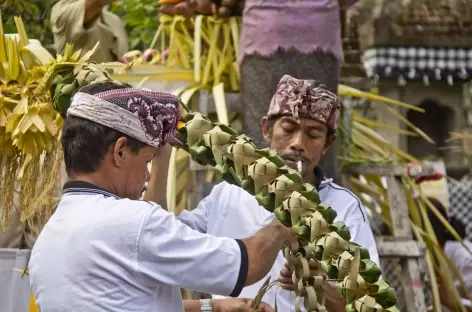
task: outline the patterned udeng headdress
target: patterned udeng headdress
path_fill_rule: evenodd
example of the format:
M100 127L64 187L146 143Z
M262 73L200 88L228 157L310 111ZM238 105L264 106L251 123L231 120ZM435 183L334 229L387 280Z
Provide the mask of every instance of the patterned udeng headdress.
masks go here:
M103 125L121 132L142 142L155 147L163 147L166 143L181 144L176 138L177 132L177 127L180 116L179 103L178 97L171 94L158 92L144 91L132 88L125 88L106 91L92 95L79 91L74 95L71 105L67 111L67 115L81 118Z
M340 115L340 103L338 97L332 92L320 86L313 86L313 81L297 79L288 75L284 75L279 82L275 93L271 101L267 116L269 117L273 116L290 115L296 117L303 117L313 119L324 123L333 133L333 137L335 134L337 121Z

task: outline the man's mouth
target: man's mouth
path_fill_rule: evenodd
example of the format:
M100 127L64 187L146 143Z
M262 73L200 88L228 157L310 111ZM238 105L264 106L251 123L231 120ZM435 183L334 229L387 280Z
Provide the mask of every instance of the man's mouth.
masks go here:
M303 164L303 161L295 158L283 158L285 163L290 167L294 169L297 169L298 161L302 161Z
M298 157L291 155L289 156L281 156L287 166L297 171L299 171L300 170L299 165L298 163L301 162L301 169L303 170L306 166L309 163L302 157Z

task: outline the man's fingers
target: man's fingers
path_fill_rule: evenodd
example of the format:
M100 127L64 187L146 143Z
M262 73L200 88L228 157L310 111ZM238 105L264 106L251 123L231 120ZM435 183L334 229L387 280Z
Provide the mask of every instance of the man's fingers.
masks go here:
M194 10L198 9L197 8L197 0L187 0L187 2L190 8Z
M161 6L160 4L159 11L161 13L171 15L176 15L176 10L174 5L170 4L162 4Z
M262 312L275 312L275 310L269 305L267 303L261 302L257 308L257 311ZM248 311L252 311L250 307L254 300L252 299L243 299L245 303L245 307L241 307L238 311L244 311L244 312Z
M265 303L261 303L263 304L260 304L258 308L260 312L275 312L275 310L269 305Z
M278 280L279 283L284 284L293 284L292 278L286 277L279 277Z
M295 291L295 285L293 284L288 284L280 283L280 287L288 291Z
M311 270L317 270L321 268L321 266L319 262L318 261L314 259L310 259L309 262L309 266Z
M298 238L298 234L294 232L295 231L291 228L287 228L287 237L285 243L287 244L291 244L297 242Z
M175 5L176 14L181 15L188 18L192 16L194 12L189 6L188 3L184 2L181 2Z
M286 267L281 269L279 274L284 277L291 277L292 275L292 271L288 268Z
M319 261L312 259L310 259L309 262L309 266L311 275L314 276L323 276L325 280L326 278L327 280L327 274L324 272L323 272L321 264Z

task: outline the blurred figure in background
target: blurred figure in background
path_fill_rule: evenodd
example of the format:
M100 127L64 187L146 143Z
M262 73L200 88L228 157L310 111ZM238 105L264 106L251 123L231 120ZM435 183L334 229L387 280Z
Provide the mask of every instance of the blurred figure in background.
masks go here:
M462 277L469 292L472 293L472 257L466 249L456 240L439 219L431 210L428 210L428 216L440 246L443 250L445 254L457 268ZM466 229L464 224L458 219L453 216L448 216L445 208L440 201L434 198L428 198L433 205L450 224L464 241L465 245L472 251L472 242L463 239L466 237ZM459 281L455 279L457 289L462 298L467 298L467 297L462 288ZM447 306L448 304L448 298L442 298L447 292L440 292L441 296L441 302ZM470 301L464 300L464 304L470 304ZM472 310L472 306L471 305L469 310Z
M112 0L61 0L52 7L51 18L51 23L56 49L58 53L62 53L67 43L74 43L74 51L81 49L85 52L92 49L98 41L100 46L97 52L92 56L91 61L99 62L105 62L118 61L128 50L128 39L126 31L123 24L118 16L108 11L106 6L111 5Z
M340 8L354 4L357 0L301 0L297 1L289 0L278 1L264 0L246 0L243 14L241 35L239 51L239 59L241 71L242 112L244 121L243 132L254 140L256 144L261 145L265 144L262 135L260 121L267 111L271 98L275 91L279 80L286 74L293 76L299 79L314 79L327 86L330 91L336 93L339 81L340 63L343 59L341 30ZM327 177L333 178L336 183L341 183L336 158L336 150L333 146L321 161L320 165Z

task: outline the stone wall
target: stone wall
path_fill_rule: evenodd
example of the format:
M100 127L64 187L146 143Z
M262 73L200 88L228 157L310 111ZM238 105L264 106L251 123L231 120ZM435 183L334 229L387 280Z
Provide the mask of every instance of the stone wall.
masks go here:
M381 95L394 99L418 106L427 100L431 100L451 111L449 123L446 123L447 127L446 132L453 131L463 128L466 123L466 117L464 113L464 108L463 85L459 83L451 86L445 83L435 83L427 86L420 82L410 82L405 86L399 86L396 81L381 81L379 84L379 91ZM396 127L406 129L406 125L401 121L394 117L388 110L386 105L377 103L376 107L377 119L381 122ZM386 129L379 129L378 132L388 140L403 150L408 151L408 138L394 131ZM444 152L444 156L447 167L459 167L463 165L463 157L462 153L446 149ZM408 109L397 107L395 108L403 117L407 118ZM423 140L419 140L417 144L421 144L425 148L430 148L431 144ZM430 124L435 121L428 120ZM442 126L439 121L437 126Z

